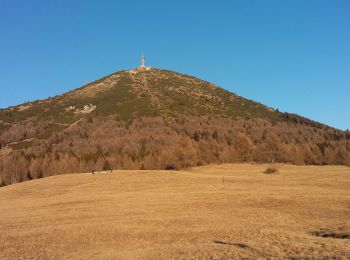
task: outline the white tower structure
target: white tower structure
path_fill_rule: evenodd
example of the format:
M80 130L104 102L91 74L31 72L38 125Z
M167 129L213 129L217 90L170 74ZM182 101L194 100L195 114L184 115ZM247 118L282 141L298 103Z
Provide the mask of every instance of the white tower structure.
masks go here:
M145 58L143 53L142 53L140 62L140 66L137 68L140 70L149 70L152 68L150 67L145 65Z
M141 61L140 68L145 68L145 60L144 55L142 52Z

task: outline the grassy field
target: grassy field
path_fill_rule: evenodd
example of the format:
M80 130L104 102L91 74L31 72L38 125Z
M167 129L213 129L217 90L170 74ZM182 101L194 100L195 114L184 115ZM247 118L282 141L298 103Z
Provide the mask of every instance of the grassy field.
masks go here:
M268 165L238 164L224 164L226 165L200 167L185 171L116 171L106 174L75 174L55 176L0 188L0 259L196 259L269 258L306 257L335 257L350 259L350 168L341 166L304 166L276 165L280 173L272 174L263 174Z

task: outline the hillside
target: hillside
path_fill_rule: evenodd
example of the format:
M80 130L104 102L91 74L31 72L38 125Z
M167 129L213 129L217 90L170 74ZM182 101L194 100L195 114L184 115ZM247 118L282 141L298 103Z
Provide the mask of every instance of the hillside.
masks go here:
M350 255L350 225L349 221L350 191L350 168L342 166L307 166L275 165L279 170L278 174L262 174L268 165L236 164L199 167L188 171L116 171L106 174L70 174L35 180L0 188L0 259L239 259L246 258L291 259L348 259Z
M5 185L35 178L70 172L83 172L111 168L116 169L178 169L211 163L246 161L269 162L289 162L297 164L350 164L350 134L293 114L282 113L269 107L241 97L212 84L194 77L166 70L151 68L137 69L117 72L65 94L44 100L27 103L0 111L0 184Z
M259 117L275 120L282 120L282 114L277 112L272 109L252 101L245 99L207 82L198 79L191 76L185 75L170 71L150 68L152 69L136 69L118 72L105 77L66 94L45 100L28 103L0 111L0 118L3 124L30 119L42 120L51 119L57 124L64 124L68 122L73 122L86 114L93 116L119 115L121 119L131 119L135 113L141 116L154 116L175 115L179 113L189 115L215 115ZM89 107L90 109L84 110L84 106Z
M138 116L176 116L180 115L207 116L218 115L232 117L262 118L273 122L284 121L299 121L313 125L323 126L317 123L295 115L281 113L271 108L236 95L210 83L191 76L181 74L171 71L152 68L148 69L138 69L118 72L107 76L68 93L45 100L27 103L7 109L1 109L0 114L1 129L6 129L10 124L29 120L35 122L50 121L52 131L73 123L87 115L91 117L117 115L124 121Z

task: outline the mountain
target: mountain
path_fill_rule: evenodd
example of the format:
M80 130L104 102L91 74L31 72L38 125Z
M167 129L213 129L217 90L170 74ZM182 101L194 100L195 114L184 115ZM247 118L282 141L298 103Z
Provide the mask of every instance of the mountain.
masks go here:
M117 72L65 94L44 100L29 102L0 111L0 182L4 185L30 179L63 173L108 169L177 169L213 163L244 161L271 162L288 162L298 164L350 164L350 134L313 121L294 114L282 113L262 104L246 99L203 80L171 71L147 67Z
M71 123L87 114L104 116L111 115L119 115L121 119L131 119L136 112L139 116L172 116L178 113L192 115L215 115L261 117L273 120L282 120L282 114L278 113L272 109L252 101L245 99L205 81L200 80L194 77L181 74L172 71L149 68L150 69L136 69L114 73L66 94L46 100L28 103L1 111L0 116L2 121L7 123L35 118L39 120L53 119L55 123L60 124Z

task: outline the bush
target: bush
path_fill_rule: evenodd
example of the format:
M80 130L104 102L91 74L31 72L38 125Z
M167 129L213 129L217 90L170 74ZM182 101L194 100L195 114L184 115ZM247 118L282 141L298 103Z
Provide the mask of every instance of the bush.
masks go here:
M277 167L272 166L274 167L269 167L263 172L266 174L271 174L278 173L278 171Z
M173 165L165 165L164 168L164 170L175 170L175 166Z

